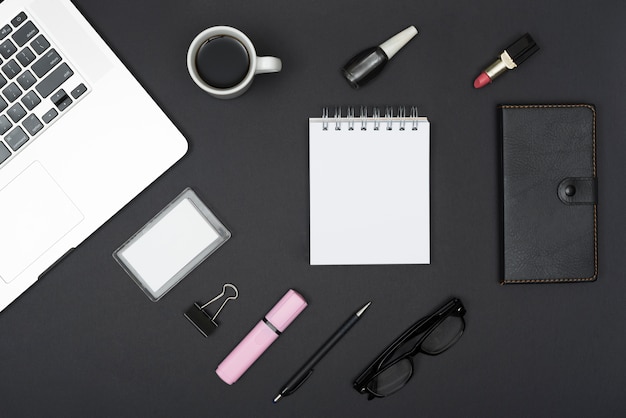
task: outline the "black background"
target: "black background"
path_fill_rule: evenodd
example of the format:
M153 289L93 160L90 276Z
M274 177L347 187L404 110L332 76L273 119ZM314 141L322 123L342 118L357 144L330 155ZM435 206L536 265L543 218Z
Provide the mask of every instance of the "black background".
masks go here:
M623 398L626 370L624 247L625 242L623 168L626 127L624 29L626 5L623 1L337 1L75 0L80 9L187 137L189 153L0 315L0 415L5 416L175 417L180 416L476 416L617 416L626 413ZM308 263L308 117L320 115L323 106L358 105L415 105L431 120L431 266L391 266L311 267ZM595 283L500 286L499 281L498 155L496 106L502 103L593 103L598 110L599 242L599 279ZM191 186L233 233L233 238L157 303L151 303L111 257L111 253L186 187ZM352 378L403 329L452 296L461 297L468 311L466 333L457 345L440 357L417 356L417 373L406 388L389 398L369 402L351 388ZM276 55L284 61L282 73L258 76L246 95L228 102L211 98L192 83L184 62L189 43L202 29L219 24L234 25L251 37L260 55ZM290 287L299 290L310 306L232 388L215 376L215 367ZM416 25L421 33L391 61L380 77L361 90L353 91L338 73L342 64L358 51L381 42L409 25ZM373 303L367 314L318 366L314 374L296 394L274 405L270 402L282 384L350 313L370 299ZM472 87L473 80L506 46L528 31L542 48L535 56L480 91ZM224 308L217 332L205 340L181 315L193 301L213 298L227 281L238 285L241 297Z

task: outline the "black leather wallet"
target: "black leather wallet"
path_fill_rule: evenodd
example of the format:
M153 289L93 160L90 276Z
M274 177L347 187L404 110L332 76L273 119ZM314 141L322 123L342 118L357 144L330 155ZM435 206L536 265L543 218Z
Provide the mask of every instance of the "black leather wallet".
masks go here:
M577 105L504 105L499 107L502 145L503 284L595 281L598 273L597 224L596 125L596 112L593 105L581 104Z

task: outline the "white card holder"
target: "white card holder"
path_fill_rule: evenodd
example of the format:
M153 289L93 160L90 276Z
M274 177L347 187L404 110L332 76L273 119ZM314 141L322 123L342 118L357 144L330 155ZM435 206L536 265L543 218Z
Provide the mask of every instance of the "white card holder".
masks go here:
M143 227L112 254L114 258L153 302L157 301L230 238L231 234L204 203L199 198L191 188L187 188Z

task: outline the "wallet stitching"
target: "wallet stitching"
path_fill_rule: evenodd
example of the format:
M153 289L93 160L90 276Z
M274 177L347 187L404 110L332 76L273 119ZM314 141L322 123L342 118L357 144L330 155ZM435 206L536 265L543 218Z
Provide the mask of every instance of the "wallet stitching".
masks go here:
M510 280L504 279L501 283L533 283L566 282L574 282L593 281L597 279L598 273L598 257L597 222L597 204L593 204L594 212L594 276L587 278L571 278L549 279L528 279ZM597 178L596 157L596 112L594 107L587 104L570 104L568 105L504 105L500 106L501 109L528 108L569 108L588 107L592 112L592 117L593 121L592 126L592 154L593 174L594 178Z

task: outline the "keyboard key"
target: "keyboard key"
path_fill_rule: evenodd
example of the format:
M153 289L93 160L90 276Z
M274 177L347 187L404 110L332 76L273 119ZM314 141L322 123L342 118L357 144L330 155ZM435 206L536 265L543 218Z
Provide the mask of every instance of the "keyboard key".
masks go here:
M61 58L56 51L53 49L49 51L36 62L32 66L31 68L36 75L41 78L60 62L61 62Z
M18 126L10 132L4 139L14 152L16 151L27 142L29 138L26 134L21 127Z
M61 89L49 97L51 98L50 99L55 105L63 99L67 94L64 89Z
M49 43L43 35L39 35L31 44L31 46L35 52L39 55L40 55L50 47Z
M15 46L11 40L7 40L1 44L0 45L0 55L6 59L7 59L14 54L17 50L16 46Z
M11 107L7 112L7 113L14 123L18 122L27 114L23 107L18 103L17 103Z
M2 71L9 79L13 79L15 77L21 72L21 68L17 62L13 59L12 59L3 66L2 67Z
M2 98L0 96L0 112L7 108L8 106L7 102Z
M36 86L36 88L40 95L45 98L47 97L62 84L74 74L73 72L66 63L63 63L54 70L44 79Z
M7 84L7 80L1 75L0 76L0 88Z
M6 87L6 88L1 91L4 95L9 101L11 103L18 99L21 96L22 92L18 86L13 82Z
M5 145L1 142L0 143L0 164L6 160L11 154L11 153Z
M50 97L51 101L55 104L60 111L62 111L66 109L72 102L71 98L69 97L63 89L61 89Z
M16 56L18 60L22 66L26 67L35 59L35 55L34 54L30 48L26 47L21 51Z
M17 27L23 23L27 18L26 14L23 12L19 13L14 19L11 20L11 24L15 27Z
M22 124L23 126L28 132L31 136L33 136L42 129L43 129L44 126L35 115L31 114L26 118Z
M31 111L38 105L41 101L37 94L33 91L32 90L22 97L21 101L28 110Z
M13 36L13 39L20 47L24 45L36 35L39 31L32 22L29 21L25 24L18 30L17 30Z
M87 88L86 87L82 82L80 85L73 90L72 90L71 94L74 99L76 99L86 92Z
M55 109L51 109L45 114L44 114L42 118L45 123L50 123L58 114L58 113Z
M1 115L3 116L0 116L0 135L4 135L13 125L5 115Z
M60 111L63 111L74 102L72 100L69 96L66 95L62 100L62 101L56 103L57 106Z
M8 25L6 25L0 29L0 40L4 39L7 36L12 32L12 30L11 26L7 24Z
M17 81L24 90L26 90L36 83L36 79L32 74L31 72L27 70L23 73L17 78ZM0 85L1 88L3 86L1 85Z

